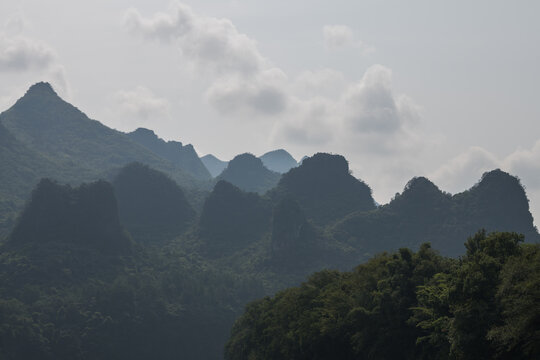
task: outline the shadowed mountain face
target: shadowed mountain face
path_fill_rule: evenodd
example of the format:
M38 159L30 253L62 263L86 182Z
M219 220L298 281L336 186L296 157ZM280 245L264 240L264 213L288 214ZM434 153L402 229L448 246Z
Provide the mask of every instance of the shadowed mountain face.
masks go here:
M183 191L176 183L164 174L139 163L132 163L123 168L115 178L113 183L118 203L120 218L122 222L136 239L149 242L152 238L165 236L169 238L181 234L195 217L195 212L186 199Z
M371 195L371 190L367 185L350 174L348 164L343 156L320 153L310 158L305 159L299 167L291 169L288 173L284 174L277 187L271 194L274 198L280 198L288 196L296 200L308 218L312 219L315 223L323 225L341 218L355 211L367 211L375 209L374 201Z
M151 130L143 128L139 128L136 130L127 134L129 138L148 149L160 157L169 161L172 163L177 165L195 178L202 180L209 180L211 176L207 169L199 158L192 145L190 144L183 146L181 142L173 141L169 141L167 142L160 138Z
M103 180L90 184L84 184L77 188L73 188L68 185L60 185L47 179L42 179L32 194L31 198L20 217L9 239L9 244L14 247L22 247L26 245L39 246L46 244L63 244L92 249L107 253L117 253L129 251L130 242L123 230L118 217L117 205L112 186Z
M403 192L395 197L389 204L382 206L373 212L365 213L359 212L352 214L337 224L332 230L334 238L351 244L369 256L384 250L390 250L402 247L417 248L422 242L431 242L434 248L449 256L459 256L464 252L463 243L459 239L465 239L479 229L484 228L490 231L504 231L509 230L524 234L527 241L538 241L540 237L535 229L525 193L517 178L499 170L495 170L485 174L479 183L469 190L453 196L442 192L435 185L425 178L415 178L408 183Z
M286 151L282 149L277 149L279 150L270 151L259 157L262 161L265 167L271 170L282 174L288 172L292 168L298 166L297 161Z
M199 221L199 233L204 242L210 254L217 255L229 254L243 248L260 239L262 235L270 230L271 214L271 204L254 193L247 193L242 191L237 187L225 181L221 180L215 185L214 189L206 201Z
M216 177L221 174L223 170L227 167L228 163L227 161L223 161L211 154L209 154L202 157L201 160L212 176L212 177Z
M245 191L250 192L256 192L262 194L275 186L278 182L281 176L277 173L269 170L265 167L260 159L251 154L246 153L237 156L232 160L229 163L226 169L219 175L218 180L225 180Z

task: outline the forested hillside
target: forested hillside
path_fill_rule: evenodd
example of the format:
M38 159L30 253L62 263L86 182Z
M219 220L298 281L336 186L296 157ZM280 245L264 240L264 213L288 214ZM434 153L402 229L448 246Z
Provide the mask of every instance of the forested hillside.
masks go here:
M482 231L467 240L465 256L459 260L441 256L426 243L416 253L404 248L394 253L384 253L355 268L352 272L323 271L315 274L299 287L291 288L249 304L244 314L236 322L226 349L226 359L467 359L534 359L540 357L540 309L537 304L540 297L540 247L536 245L522 245L523 236L513 233L489 233Z

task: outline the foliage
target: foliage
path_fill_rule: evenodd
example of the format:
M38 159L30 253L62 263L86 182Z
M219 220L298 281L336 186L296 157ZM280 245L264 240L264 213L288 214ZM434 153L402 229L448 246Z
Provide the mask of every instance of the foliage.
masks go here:
M433 251L428 244L423 244L415 254L406 248L392 254L382 253L351 272L324 271L314 274L302 286L280 292L272 298L267 297L249 304L244 313L236 322L226 347L226 359L489 359L521 359L538 358L540 343L538 335L539 304L538 282L540 278L539 246L521 245L524 236L513 233L489 233L481 231L466 241L467 253L460 261L442 257Z

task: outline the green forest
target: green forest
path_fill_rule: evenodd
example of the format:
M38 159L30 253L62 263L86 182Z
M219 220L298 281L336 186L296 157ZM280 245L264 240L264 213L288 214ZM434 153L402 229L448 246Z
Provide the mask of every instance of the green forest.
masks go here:
M284 149L258 157L245 152L225 164L222 172L213 178L191 145L160 139L148 128L125 133L108 128L61 99L48 83L37 83L9 109L0 114L0 359L396 359L528 359L540 357L540 236L533 222L526 193L518 178L498 169L486 172L473 187L459 194L444 193L426 177L414 177L387 204L377 205L368 184L352 175L346 158L338 154L318 153L297 163Z

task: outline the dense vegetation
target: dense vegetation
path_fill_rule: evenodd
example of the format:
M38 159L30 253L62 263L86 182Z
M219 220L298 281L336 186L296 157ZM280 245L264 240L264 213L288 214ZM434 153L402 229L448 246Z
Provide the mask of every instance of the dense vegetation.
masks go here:
M440 256L424 243L416 254L404 248L395 253L382 253L351 272L323 271L313 275L301 286L280 292L274 297L267 297L249 304L244 314L236 322L226 349L226 359L478 359L531 359L540 357L540 250L539 245L522 245L523 236L513 233L489 233L481 231L466 241L467 254L459 260Z
M0 359L177 359L179 355L188 358L220 358L226 335L244 303L263 294L261 284L250 274L240 275L221 269L216 269L196 256L187 254L175 247L149 248L133 243L120 224L112 185L102 181L74 188L43 179L37 187L7 242L0 248Z

